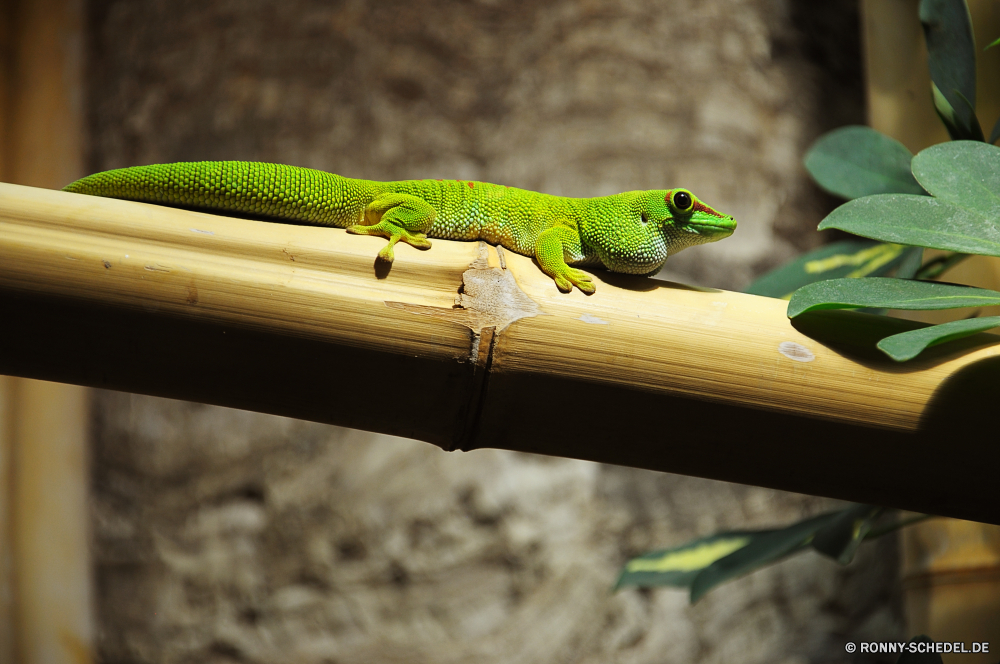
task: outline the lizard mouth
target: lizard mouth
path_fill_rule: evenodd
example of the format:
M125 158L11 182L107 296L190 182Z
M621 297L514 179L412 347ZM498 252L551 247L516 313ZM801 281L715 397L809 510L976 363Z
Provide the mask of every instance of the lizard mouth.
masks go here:
M704 236L713 240L720 239L732 235L736 228L737 224L734 218L730 216L715 218L704 218L696 220L692 220L687 224L688 228L700 235Z

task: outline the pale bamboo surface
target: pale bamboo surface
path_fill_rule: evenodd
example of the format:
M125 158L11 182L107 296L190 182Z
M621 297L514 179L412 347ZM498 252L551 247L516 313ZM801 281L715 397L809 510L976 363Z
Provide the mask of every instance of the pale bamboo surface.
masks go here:
M560 294L530 259L490 248L479 270L468 271L486 245L437 240L427 253L402 246L389 274L376 275L374 258L384 239L349 236L342 230L268 223L10 185L0 185L0 284L11 343L21 344L26 354L4 359L0 371L255 409L419 438L448 449L490 446L607 461L999 521L994 509L978 498L985 489L973 481L994 451L973 441L943 444L928 432L944 382L1000 355L994 337L981 337L904 365L814 340L789 324L783 301L596 272L597 294ZM890 449L908 449L910 474L893 480ZM943 473L951 478L941 489L922 485ZM455 307L464 280L466 309ZM869 463L858 465L849 452L854 448ZM514 281L520 300L502 289ZM864 327L871 317L853 315Z

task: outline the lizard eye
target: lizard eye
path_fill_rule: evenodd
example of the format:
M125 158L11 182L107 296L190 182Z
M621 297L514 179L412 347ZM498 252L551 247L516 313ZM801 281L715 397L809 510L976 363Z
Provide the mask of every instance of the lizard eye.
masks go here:
M672 202L677 211L684 212L690 211L693 206L693 200L691 194L683 190L677 190L672 196Z

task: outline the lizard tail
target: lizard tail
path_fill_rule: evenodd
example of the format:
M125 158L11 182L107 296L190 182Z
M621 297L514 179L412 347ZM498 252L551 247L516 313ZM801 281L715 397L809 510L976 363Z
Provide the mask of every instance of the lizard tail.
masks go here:
M216 161L212 162L185 162L124 168L97 173L78 180L65 187L63 191L199 210L219 212L286 222L344 227L357 223L367 202L374 196L374 184L308 168L256 162Z

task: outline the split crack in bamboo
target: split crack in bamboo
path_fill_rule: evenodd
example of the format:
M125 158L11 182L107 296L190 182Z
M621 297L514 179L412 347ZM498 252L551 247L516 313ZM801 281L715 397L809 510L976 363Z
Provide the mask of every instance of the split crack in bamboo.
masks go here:
M462 284L453 308L435 307L386 300L386 306L418 315L435 317L468 327L472 331L469 358L472 369L472 382L463 412L463 420L448 450L467 449L474 439L483 409L494 352L499 335L511 324L520 319L545 314L540 306L521 289L506 264L504 248L495 246L500 266L492 268L489 263L489 245L481 240L477 244L477 257L462 275Z

